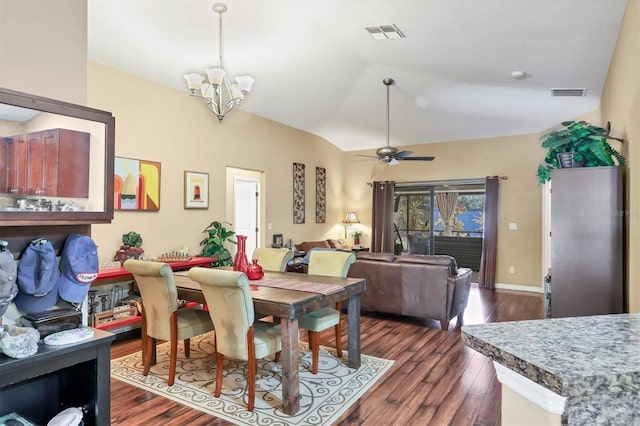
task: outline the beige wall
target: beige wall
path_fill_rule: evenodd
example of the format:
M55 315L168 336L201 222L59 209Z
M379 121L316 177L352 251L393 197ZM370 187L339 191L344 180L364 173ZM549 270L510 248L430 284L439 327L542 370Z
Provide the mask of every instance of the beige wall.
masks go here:
M637 146L640 140L640 0L629 0L613 58L609 70L601 103L603 122L610 121L612 126L612 135L625 138L622 148L627 159L625 216L626 220L627 250L626 263L628 302L629 312L640 312L640 275L638 259L640 255L640 207L638 193L640 189L640 172L635 168L636 163L640 164L640 150Z
M0 87L22 92L65 101L81 105L86 105L87 76L87 7L86 0L0 0Z
M143 236L145 252L152 257L189 245L194 255L204 235L202 231L213 220L227 220L226 195L226 166L264 172L265 221L273 224L272 231L265 231L265 240L270 243L272 233L280 233L295 241L342 236L342 228L339 224L343 214L343 152L323 139L299 130L246 113L240 109L233 112L220 124L199 99L190 96L187 92L168 88L92 62L89 66L88 102L90 106L112 112L116 119L116 156L161 161L161 207L159 212L116 211L112 225L93 225L92 233L99 247L100 260L104 263L112 258L121 243L121 234L134 230ZM183 170L208 172L210 181L210 206L208 210L184 210L183 205ZM306 225L292 224L292 162L304 163L306 167ZM315 167L325 167L327 171L327 223L315 224Z
M463 179L483 179L487 176L495 175L508 177L500 185L497 273L496 283L541 288L542 283L541 260L541 207L542 187L537 184L536 169L544 154L539 145L537 134L507 137L398 147L413 150L416 156L436 156L433 162L404 162L397 166L390 166L381 162L358 157L357 154L372 154L373 150L346 153L345 170L345 181L346 207L357 212L365 231L361 243L369 244L371 233L371 209L372 189L366 182L389 180L400 182L433 181ZM517 223L517 231L509 231L508 223ZM509 266L515 267L515 274L509 274Z

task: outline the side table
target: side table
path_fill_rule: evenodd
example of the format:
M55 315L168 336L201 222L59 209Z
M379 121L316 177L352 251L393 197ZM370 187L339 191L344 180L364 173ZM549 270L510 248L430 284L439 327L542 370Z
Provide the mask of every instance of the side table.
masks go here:
M352 246L351 251L353 252L357 252L368 251L371 249L368 247L362 247L362 246L358 248L353 248Z

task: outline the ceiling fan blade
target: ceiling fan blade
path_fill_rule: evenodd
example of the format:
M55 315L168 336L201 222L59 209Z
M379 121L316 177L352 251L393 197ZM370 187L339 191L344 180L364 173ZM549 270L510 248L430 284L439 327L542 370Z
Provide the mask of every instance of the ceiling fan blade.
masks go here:
M393 154L393 157L397 158L401 158L409 156L413 154L413 152L412 151L404 150L403 151L395 152L397 153Z
M436 158L434 157L401 157L397 159L399 160L403 160L420 161L432 161Z
M375 159L379 159L379 157L378 156L364 155L360 154L356 154L356 156L364 157L369 158Z

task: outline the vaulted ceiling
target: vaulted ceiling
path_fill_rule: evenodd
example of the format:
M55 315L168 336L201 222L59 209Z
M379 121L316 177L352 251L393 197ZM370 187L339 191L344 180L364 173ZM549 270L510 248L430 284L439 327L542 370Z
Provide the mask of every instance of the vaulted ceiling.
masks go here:
M390 145L407 145L540 132L566 119L597 109L627 0L270 0L227 0L228 11L223 15L224 66L229 76L249 74L257 80L241 107L252 113L319 135L345 151L382 147L386 144L386 90L381 80L389 76L396 81L390 89ZM89 0L89 59L185 92L189 96L183 75L218 65L218 16L212 10L213 0ZM406 38L374 40L365 27L396 25ZM550 96L550 89L586 88L586 96ZM524 71L525 79L512 78L512 71Z

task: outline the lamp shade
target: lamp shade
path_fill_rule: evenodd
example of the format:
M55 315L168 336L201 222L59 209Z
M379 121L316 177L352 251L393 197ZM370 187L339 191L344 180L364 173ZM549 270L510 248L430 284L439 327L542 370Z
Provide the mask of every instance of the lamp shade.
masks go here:
M240 89L243 93L244 94L246 94L251 91L253 83L255 82L255 79L250 76L245 75L243 76L237 76L235 79Z
M342 223L348 224L355 223L360 223L360 222L355 212L347 212L344 219L343 219Z

